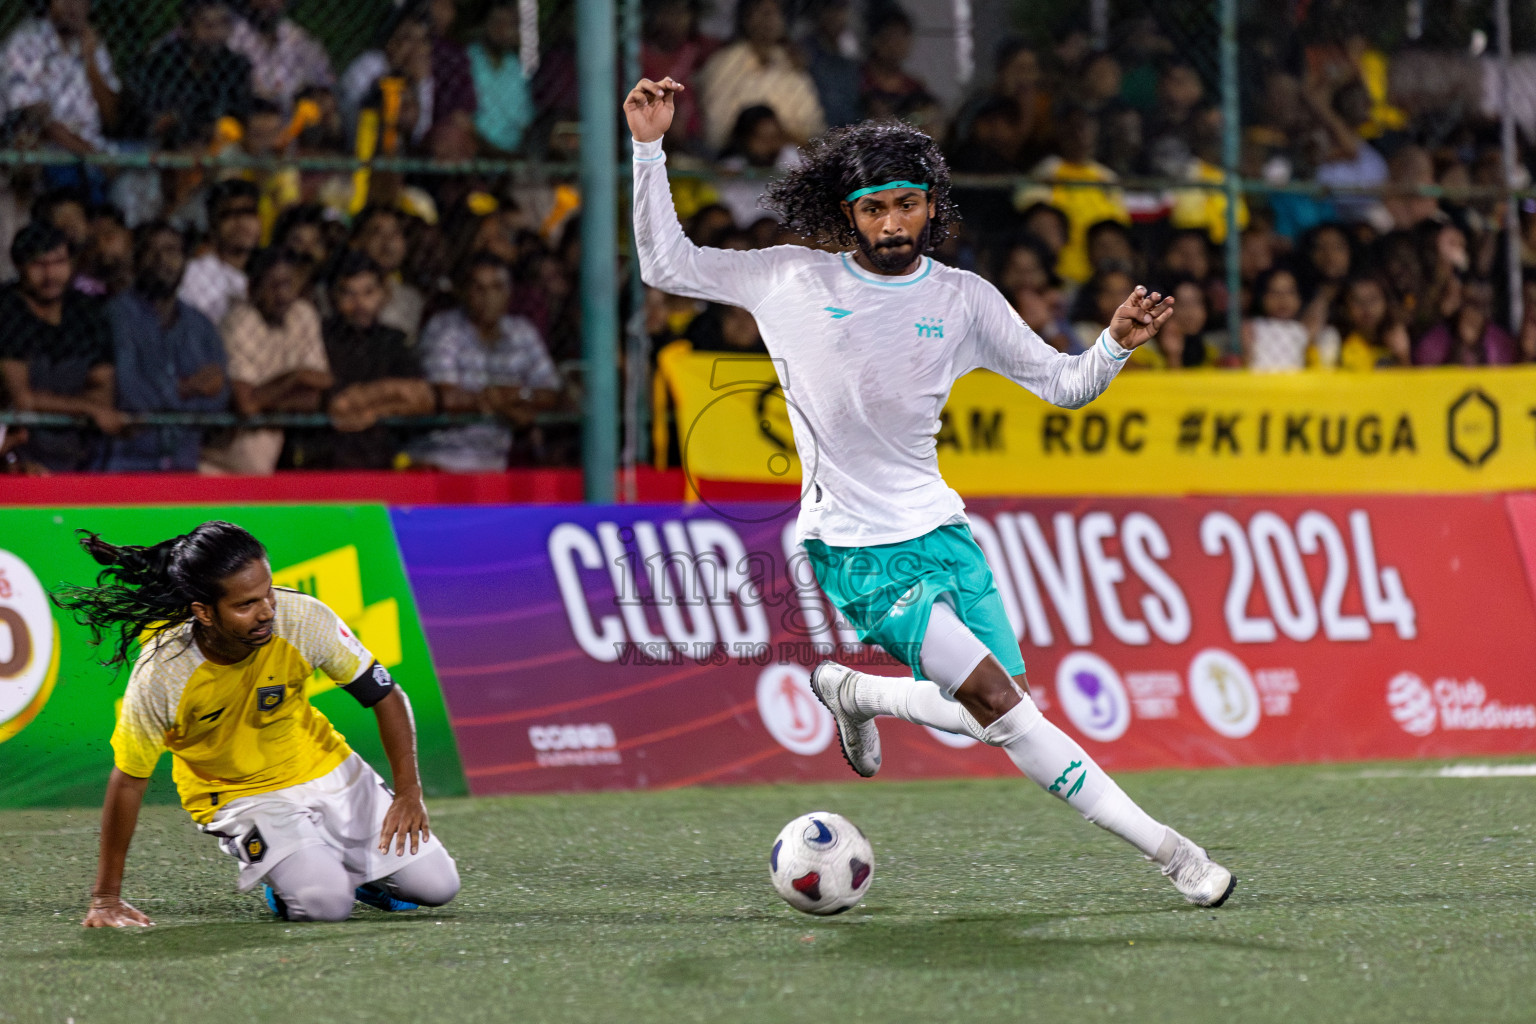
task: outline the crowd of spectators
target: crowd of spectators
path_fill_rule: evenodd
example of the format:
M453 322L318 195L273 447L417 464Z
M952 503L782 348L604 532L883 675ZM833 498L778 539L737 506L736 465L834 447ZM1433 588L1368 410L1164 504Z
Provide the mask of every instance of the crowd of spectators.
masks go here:
M0 41L0 148L115 157L0 171L0 305L0 407L83 417L92 428L10 428L0 435L0 459L7 468L267 474L275 469L425 467L470 472L574 459L578 430L544 414L579 408L579 183L556 176L436 174L427 162L498 156L563 161L576 152L575 59L568 11L550 21L528 67L517 0L413 0L396 7L367 46L343 64L277 0L182 0L174 27L135 53L110 45L87 0L43 0ZM945 104L924 80L951 70L913 66L914 17L892 0L736 0L731 39L704 35L699 0L645 0L641 73L688 83L665 143L675 168L674 200L695 243L743 249L799 242L758 205L767 177L795 165L800 145L826 128L870 117L906 118L943 142L965 222L937 256L990 278L1051 345L1080 352L1136 282L1177 296L1178 314L1130 363L1140 369L1364 370L1395 366L1536 361L1536 205L1518 210L1526 318L1510 323L1503 199L1458 188L1504 184L1494 109L1466 101L1479 57L1379 50L1360 5L1320 0L1271 15L1244 40L1242 176L1275 187L1309 183L1357 192L1248 191L1238 210L1241 292L1230 295L1223 266L1228 214L1222 183L1223 117L1204 53L1146 12L1112 28L1103 49L1076 22L1054 27L1043 46L1012 38L996 46L972 93ZM649 291L642 312L653 345L751 352L763 347L750 314ZM420 173L316 170L304 157L419 157ZM145 153L264 159L244 167L150 166ZM1225 331L1232 303L1246 314L1240 337ZM144 413L189 413L152 426L134 420ZM259 418L308 413L283 429Z

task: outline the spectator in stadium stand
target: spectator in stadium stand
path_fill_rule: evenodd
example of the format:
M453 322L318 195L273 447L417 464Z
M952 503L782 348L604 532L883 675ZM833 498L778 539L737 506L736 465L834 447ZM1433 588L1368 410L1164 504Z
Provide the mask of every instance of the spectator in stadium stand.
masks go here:
M147 56L136 91L140 112L148 126L148 135L166 149L206 146L212 140L215 123L226 116L242 121L249 112L252 98L250 61L227 47L232 27L232 14L226 0L182 0L180 29Z
M705 311L690 322L686 334L693 351L741 354L768 354L754 316L739 307L711 303Z
M96 212L89 204L86 191L82 188L66 187L46 191L33 202L31 210L31 222L55 226L65 235L73 258L76 274L70 285L74 290L97 297L106 295L107 283L96 275L91 256L96 234ZM107 243L109 248L114 240L108 239Z
M1209 238L1204 232L1197 229L1183 229L1174 232L1169 238L1163 252L1160 269L1164 274L1175 277L1189 277L1202 282L1209 282L1214 269Z
M406 123L410 125L407 141L412 144L424 143L432 122L435 87L432 73L431 23L418 5L398 9L382 27L377 46L360 54L344 71L337 88L337 98L349 134L355 133L360 113L383 77L402 78L414 95L416 111Z
M164 220L141 225L134 237L134 285L106 303L106 313L113 339L118 407L129 413L181 412L210 413L226 411L229 403L224 346L217 328L200 312L176 297L187 263L186 238ZM135 426L110 443L106 467L111 472L197 471L202 430L192 426Z
M217 183L209 192L208 205L212 250L195 258L188 264L177 297L200 311L212 322L219 326L234 302L245 299L247 292L247 265L260 240L259 190L253 183L239 179L231 179Z
M365 208L354 222L350 247L368 256L384 273L389 295L379 315L380 323L398 329L406 335L408 344L414 344L421 327L426 301L421 291L404 279L401 273L407 254L407 215L391 207L372 205Z
M1377 225L1379 229L1411 229L1426 220L1444 221L1449 219L1440 208L1438 200L1431 196L1416 194L1420 187L1436 185L1434 161L1429 152L1421 146L1409 144L1399 148L1387 162L1389 187L1381 199L1388 219Z
M1082 352L1091 347L1109 324L1115 311L1134 285L1127 271L1116 267L1095 274L1078 290L1071 312L1072 327L1075 337L1074 342L1066 350L1070 355Z
M329 228L331 223L323 206L315 203L301 203L287 208L280 215L272 232L271 244L303 258L315 273L324 272L330 260Z
M769 106L757 105L742 111L718 163L718 169L727 175L739 175L750 171L760 175L797 166L800 160L798 149L791 144L777 116ZM736 227L746 229L762 217L770 215L758 205L767 183L763 178L724 177L714 184L721 203L730 209Z
M102 434L117 435L127 422L114 403L115 378L110 333L98 301L71 290L72 266L67 239L57 228L41 223L25 226L11 242L11 257L20 274L18 282L0 291L0 372L10 407L22 412L56 413L88 417ZM72 428L32 428L20 456L53 472L75 472L101 468L103 439L94 431Z
M992 279L998 288L1030 326L1051 345L1064 352L1072 350L1075 340L1067 314L1068 304L1061 280L1054 272L1054 255L1042 240L1028 232L1015 237L998 257Z
M81 157L107 149L106 131L117 127L121 85L114 71L111 55L90 19L90 0L45 0L42 16L24 19L6 39L0 51L0 115L33 111L41 123L43 140L49 145Z
M250 262L250 300L234 304L221 326L235 411L242 416L276 413L312 413L320 411L323 397L333 384L321 334L320 320L312 304L299 294L302 271L296 257L273 247L255 253ZM284 430L275 428L241 428L227 442L205 445L201 465L204 472L264 475L274 472L283 448Z
M71 286L82 293L100 297L108 297L118 294L130 285L133 277L133 239L121 211L108 203L93 207L90 213L90 236L77 262L77 272Z
M741 0L736 9L736 39L714 54L701 70L697 81L704 117L706 143L714 153L723 148L742 109L761 104L772 107L793 142L802 143L823 131L826 122L812 79L797 66L785 45L785 18L779 0Z
M1261 372L1297 370L1318 366L1330 367L1338 364L1340 344L1338 332L1332 325L1324 325L1319 331L1311 331L1301 318L1302 300L1296 276L1288 267L1277 267L1259 278L1256 283L1250 316L1243 321L1241 335L1245 362L1249 369Z
M477 39L466 49L477 100L474 124L481 146L493 154L513 154L521 149L525 132L535 117L531 93L519 55L519 5L517 0L495 0L485 15Z
M1092 53L1085 60L1080 78L1080 86L1073 95L1079 105L1102 120L1117 111L1126 108L1120 97L1123 78L1120 62L1112 52L1100 50Z
M1051 252L1053 271L1067 240L1071 224L1066 215L1061 209L1045 202L1035 202L1026 207L1019 215L1019 229L1041 240Z
M235 19L228 41L229 49L247 59L251 66L251 83L253 95L276 104L285 116L292 113L297 96L307 88L334 86L335 78L329 54L317 40L288 16L288 0L244 0L240 14Z
M1165 163L1180 165L1195 151L1195 121L1204 99L1204 85L1198 71L1186 59L1172 58L1165 62L1158 74L1157 101L1147 116L1146 133L1150 148L1154 151L1150 158L1155 168Z
M417 357L407 346L403 332L377 322L387 294L382 270L361 252L351 251L341 257L330 280L331 303L336 312L325 320L322 331L328 361L334 380L325 408L336 430L303 433L290 439L291 461L296 468L327 469L391 469L402 447L395 432L377 422L383 417L428 415L435 410L437 399L433 388L423 378Z
M898 5L888 1L872 10L868 23L868 54L861 71L860 98L866 118L905 117L934 101L925 84L907 71L905 65L911 54L913 39L913 25L910 17Z
M860 64L851 53L850 0L815 0L809 11L810 30L800 44L807 70L814 84L828 127L834 127L859 121L863 116L859 99L861 76Z
M1382 186L1388 179L1389 167L1378 151L1359 134L1359 127L1369 121L1371 109L1370 93L1358 81L1348 82L1331 92L1323 82L1309 81L1303 91L1303 97L1311 112L1326 129L1328 142L1316 167L1315 181L1336 188L1372 188ZM1374 196L1357 195L1336 197L1334 203L1339 219L1349 222L1368 221L1375 223L1378 230L1391 227L1380 222L1380 203Z
M478 101L472 70L465 47L453 37L453 25L457 15L456 0L415 0L426 13L430 30L430 51L433 94L430 124L432 154L439 159L469 159L475 156L475 118Z
M1086 237L1086 248L1089 265L1095 271L1109 267L1129 268L1133 276L1139 279L1144 275L1143 262L1138 248L1127 225L1115 220L1103 220L1090 225Z
M1413 347L1413 362L1417 365L1457 365L1466 366L1511 364L1518 360L1518 349L1513 338L1492 319L1494 290L1487 280L1472 278L1462 282L1459 290L1460 302L1454 312L1424 334Z
M1106 219L1129 225L1130 218L1121 190L1115 187L1087 188L1064 184L1046 190L1036 187L1025 187L1016 201L1021 206L1042 198L1066 213L1070 226L1067 242L1058 255L1057 271L1062 277L1075 282L1085 281L1092 273L1087 252L1086 238L1089 227ZM1118 180L1113 171L1094 160L1098 136L1098 120L1082 108L1071 108L1059 123L1059 153L1044 160L1033 169L1032 176L1041 181L1070 183L1091 182L1112 185Z
M1326 222L1312 229L1303 239L1299 248L1304 257L1298 269L1298 278L1306 305L1301 318L1315 332L1331 318L1341 298L1344 284L1351 274L1354 260L1352 239L1344 226L1335 222Z
M1401 311L1393 300L1385 280L1374 274L1360 274L1349 279L1344 286L1336 326L1343 337L1339 368L1352 371L1366 371L1379 368L1411 365L1411 342Z
M1055 128L1052 117L1052 99L1044 85L1042 66L1037 53L1024 40L1010 39L1000 44L996 52L994 77L987 87L963 105L952 126L952 148L958 151L974 136L974 123L984 108L996 116L998 111L1008 111L1013 117L1012 130L1005 136L1011 140L1010 171L1024 171L1049 155L1055 150ZM1012 106L1004 107L990 102L996 99L1011 100Z
M492 413L520 427L530 427L537 413L555 407L559 399L560 378L536 329L526 319L505 314L511 298L511 275L505 264L487 253L472 256L460 280L460 306L436 315L425 326L420 344L422 364L428 380L437 388L440 406L444 413ZM508 425L497 421L439 430L411 448L414 461L454 472L496 472L506 468L514 439Z
M656 0L645 5L640 59L642 76L657 81L667 77L689 85L694 84L699 71L718 47L718 42L702 34L698 28L700 0ZM703 120L697 90L676 95L674 121L668 133L670 144L686 149L694 148L703 136Z
M31 220L58 228L65 236L73 254L78 254L88 243L90 235L90 204L86 190L76 187L63 187L49 190L38 196L31 206Z

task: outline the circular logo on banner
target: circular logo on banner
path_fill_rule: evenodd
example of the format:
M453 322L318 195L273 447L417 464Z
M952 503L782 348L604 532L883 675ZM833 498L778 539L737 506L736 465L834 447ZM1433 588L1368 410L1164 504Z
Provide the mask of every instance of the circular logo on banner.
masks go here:
M957 749L965 749L976 745L979 741L968 733L963 734L951 733L925 725L925 729L931 737L946 747Z
M1198 653L1192 661L1188 673L1189 693L1198 713L1213 730L1228 738L1243 738L1252 733L1260 721L1260 705L1257 690L1247 667L1230 653L1219 649L1208 649Z
M835 725L831 715L819 702L810 688L808 671L796 665L774 665L764 670L759 677L756 692L758 710L764 725L777 742L791 752L802 755L818 755L829 746L835 732Z
M1387 691L1387 701L1392 717L1403 730L1414 736L1426 736L1435 730L1437 723L1437 708L1432 691L1417 674L1403 671L1390 680Z
M1056 675L1056 693L1064 711L1074 726L1088 738L1101 742L1114 741L1124 734L1130 723L1130 707L1126 692L1118 673L1103 658L1087 652L1079 651L1067 655L1059 664Z
M44 589L28 565L12 553L0 549L0 743L17 734L37 715L49 697L57 674L58 650L56 630Z

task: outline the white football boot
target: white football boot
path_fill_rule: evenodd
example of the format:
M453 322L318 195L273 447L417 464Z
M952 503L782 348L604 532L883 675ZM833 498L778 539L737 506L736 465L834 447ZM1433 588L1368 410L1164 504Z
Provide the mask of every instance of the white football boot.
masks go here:
M823 661L812 671L810 685L815 695L833 716L844 758L856 773L866 778L874 776L881 767L880 739L874 717L857 711L853 695L860 673L832 661Z
M1189 902L1204 907L1220 907L1234 891L1238 880L1230 871L1210 859L1205 850L1179 834L1175 851L1166 865L1161 868L1162 873L1168 877Z

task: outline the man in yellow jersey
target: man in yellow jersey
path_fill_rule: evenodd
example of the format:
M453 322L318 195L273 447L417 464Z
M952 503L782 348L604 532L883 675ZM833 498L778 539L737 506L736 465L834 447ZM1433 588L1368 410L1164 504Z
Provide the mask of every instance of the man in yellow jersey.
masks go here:
M116 757L103 808L98 872L85 927L115 927L153 923L119 896L126 857L148 780L162 752L171 751L180 800L198 826L238 861L241 891L266 881L268 903L279 916L293 921L339 921L349 917L355 900L390 911L450 902L460 887L455 862L430 830L417 770L413 719L405 694L333 611L318 600L292 590L274 588L265 549L250 533L230 523L211 522L152 547L114 546L89 533L81 544L105 568L94 587L67 587L55 600L101 638L115 633L114 665L126 662L130 648L143 637L111 742ZM393 792L305 696L306 680L318 669L375 714L397 789Z

